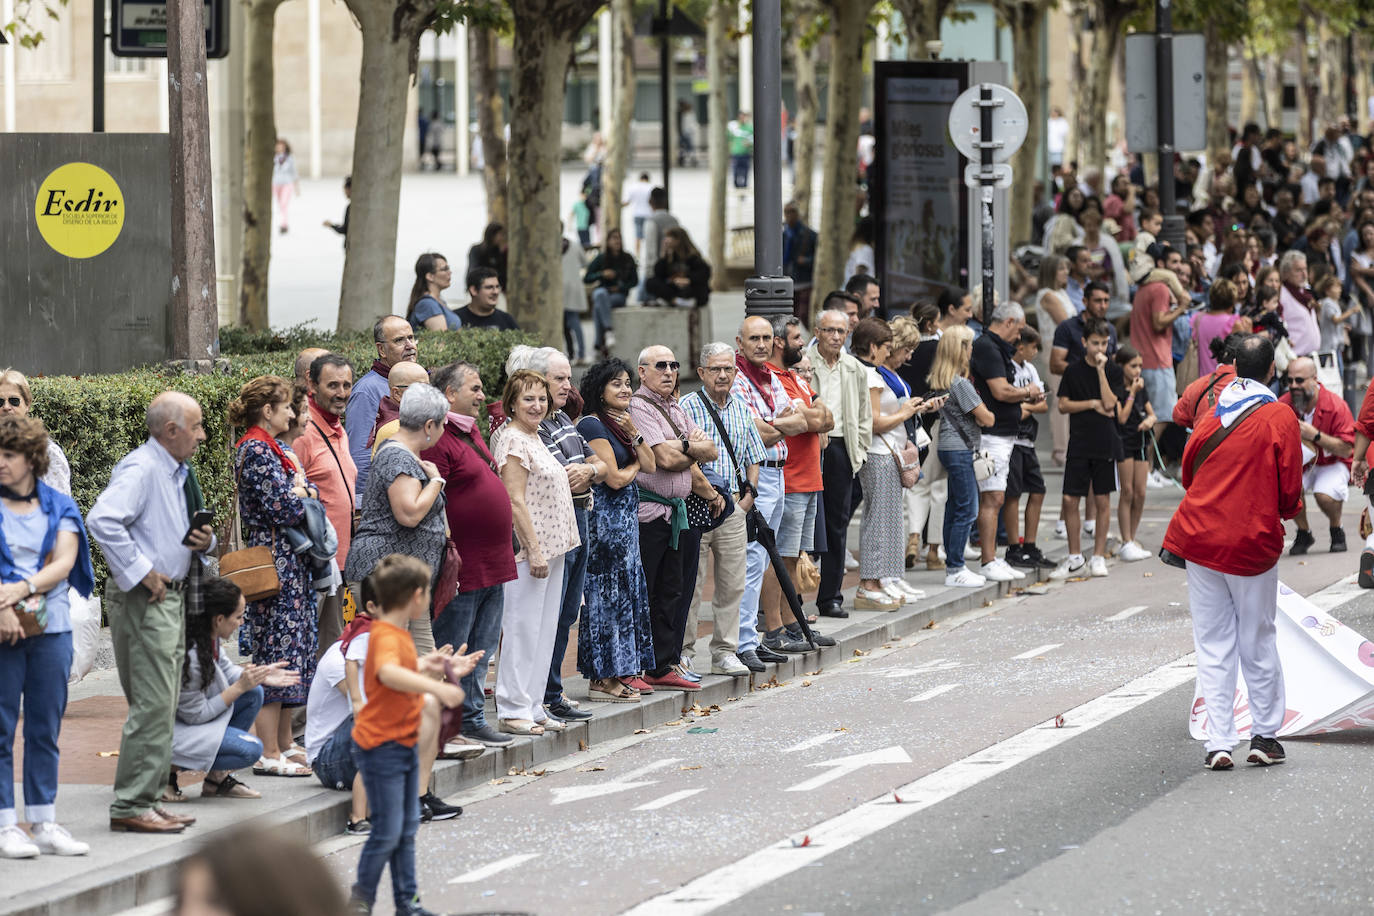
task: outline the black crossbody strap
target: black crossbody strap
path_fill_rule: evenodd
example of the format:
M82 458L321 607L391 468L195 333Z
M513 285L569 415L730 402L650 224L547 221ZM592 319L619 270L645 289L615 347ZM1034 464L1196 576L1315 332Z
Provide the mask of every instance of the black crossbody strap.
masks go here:
M1239 414L1230 426L1222 426L1212 433L1199 450L1194 460L1193 468L1194 477L1203 463L1227 437L1230 433L1240 426L1246 418L1269 401L1259 400Z
M352 518L353 508L356 504L356 500L338 456L323 429L312 418L310 422L318 431L323 441L336 463L349 498L350 517ZM354 533L356 529L356 523L350 522L350 533Z
M755 492L753 487L747 483L742 474L740 463L735 454L729 437L716 407L702 391L698 390L696 395L706 408L712 419L725 445L727 453L731 460L735 473L736 480L741 496L747 493Z
M662 415L678 438L683 438L683 434L671 417L670 413L660 404L653 400L636 392L633 397L638 399L654 408Z

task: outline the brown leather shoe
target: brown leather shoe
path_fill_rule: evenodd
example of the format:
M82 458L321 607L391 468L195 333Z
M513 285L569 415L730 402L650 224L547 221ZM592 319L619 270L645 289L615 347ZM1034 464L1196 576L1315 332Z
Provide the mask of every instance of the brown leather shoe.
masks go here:
M184 823L169 820L161 816L153 809L136 816L110 819L110 830L118 832L131 832L157 834L182 833L186 827Z
M152 810L165 820L184 826L191 826L197 821L194 816L173 813L161 807L156 807Z

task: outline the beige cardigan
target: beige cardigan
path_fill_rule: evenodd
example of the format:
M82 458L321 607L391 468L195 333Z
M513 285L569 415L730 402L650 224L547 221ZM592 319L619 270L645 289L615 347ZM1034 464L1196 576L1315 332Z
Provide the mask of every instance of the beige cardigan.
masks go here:
M869 447L872 440L873 416L866 375L863 365L850 354L843 352L833 368L828 365L816 345L806 350L811 359L816 390L834 416L835 425L831 435L843 437L847 454L856 474L867 460Z

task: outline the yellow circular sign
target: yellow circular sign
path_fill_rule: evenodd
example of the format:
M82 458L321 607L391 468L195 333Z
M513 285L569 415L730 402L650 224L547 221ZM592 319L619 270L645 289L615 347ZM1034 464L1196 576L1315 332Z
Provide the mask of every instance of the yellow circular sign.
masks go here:
M94 257L106 251L116 240L121 232L125 216L125 204L121 189L110 174L98 166L81 161L60 166L48 175L40 185L35 204L35 216L37 227L45 241L57 252L71 258L82 259Z

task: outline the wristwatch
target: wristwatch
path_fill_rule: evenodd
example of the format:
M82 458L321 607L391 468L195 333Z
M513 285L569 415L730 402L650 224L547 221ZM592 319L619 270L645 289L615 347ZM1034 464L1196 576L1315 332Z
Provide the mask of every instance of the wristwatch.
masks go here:
M27 587L29 596L34 596L37 592L36 587L31 579L26 578L22 580Z
M644 440L642 435L636 435L633 440L634 447L637 447L643 444Z
M1320 431L1316 431L1310 441L1311 443L1315 445L1317 444L1322 434Z

